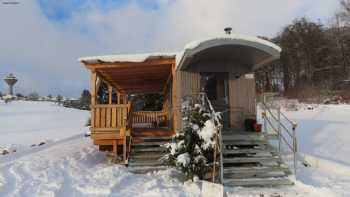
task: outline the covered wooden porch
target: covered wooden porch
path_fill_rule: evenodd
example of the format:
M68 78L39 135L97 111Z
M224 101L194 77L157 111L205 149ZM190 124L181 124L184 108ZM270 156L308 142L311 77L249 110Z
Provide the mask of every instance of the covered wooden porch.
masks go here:
M128 158L132 141L136 142L140 141L140 137L155 136L161 136L168 137L174 134L175 126L174 122L175 118L171 112L176 95L173 90L175 89L173 81L175 80L174 74L175 70L175 56L167 55L145 55L141 61L139 57L128 57L128 61L122 61L123 58L116 56L106 56L83 58L79 59L91 73L91 137L94 144L99 146L100 150L111 150L116 156L122 154L122 158L125 162ZM161 95L165 98L160 111L149 111L135 110L132 96L140 94L149 94L156 93ZM102 82L108 86L108 103L101 103L100 95L98 93ZM132 63L129 59L135 59Z

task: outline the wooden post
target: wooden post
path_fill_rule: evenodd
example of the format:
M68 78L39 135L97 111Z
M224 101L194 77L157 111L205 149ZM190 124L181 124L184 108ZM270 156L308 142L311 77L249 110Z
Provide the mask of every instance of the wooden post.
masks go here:
M126 135L124 135L123 142L123 161L126 162L126 157L127 159L126 155L127 151L126 148L127 150L126 141Z
M121 93L117 92L117 104L121 104L120 99L120 94Z
M124 94L123 97L123 101L124 103L122 104L127 104L128 103L127 98L127 94Z
M92 71L91 76L91 128L93 129L95 126L95 111L94 107L96 104L96 85L97 75L95 71Z
M176 133L177 125L177 117L178 113L177 104L178 106L177 99L177 89L176 70L176 66L173 62L172 67L172 100L172 112L170 112L174 115L172 115L172 119L173 123L172 122L173 132Z
M118 145L117 140L113 140L113 152L115 157L117 158L118 154Z
M127 104L127 95L125 94L118 94L118 99L120 99L120 104Z
M108 90L109 100L109 104L112 104L112 91L113 89L111 85L108 85Z

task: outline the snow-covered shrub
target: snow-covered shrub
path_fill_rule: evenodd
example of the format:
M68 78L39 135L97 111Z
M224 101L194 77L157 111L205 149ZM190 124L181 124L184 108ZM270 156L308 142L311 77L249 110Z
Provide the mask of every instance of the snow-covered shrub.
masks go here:
M166 145L168 152L163 159L168 165L174 166L181 170L188 178L193 180L193 178L198 177L202 179L211 168L213 160L213 153L215 142L214 141L217 129L209 113L202 104L192 104L188 101L185 101L182 106L183 122L183 129L177 133L177 135L173 138L173 142Z

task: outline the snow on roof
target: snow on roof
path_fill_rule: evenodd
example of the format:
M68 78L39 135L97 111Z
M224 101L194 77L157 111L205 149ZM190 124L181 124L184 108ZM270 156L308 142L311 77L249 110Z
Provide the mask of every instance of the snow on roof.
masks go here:
M150 59L175 58L176 54L177 53L168 52L163 52L159 53L153 53L133 54L121 54L117 55L99 56L84 57L77 59L81 62L91 63L91 64L95 63L104 62L108 63L121 62L135 62L135 63L139 62L143 62Z
M191 42L186 45L184 49L180 55L176 57L176 66L178 70L183 65L183 61L189 56L193 55L193 53L213 47L223 45L237 45L248 46L262 50L268 53L276 59L278 59L281 51L282 51L280 47L273 43L269 41L256 37L238 34L230 34L221 36L208 38Z
M257 37L244 35L238 34L230 34L228 35L213 37L195 41L189 43L185 46L184 50L188 50L193 49L208 41L213 40L218 40L239 41L243 41L255 43L267 46L268 47L272 48L280 52L281 52L281 48L275 44L271 42Z
M110 63L119 62L143 62L150 59L172 58L176 58L176 63L178 67L181 62L184 57L185 58L187 52L192 50L198 47L203 46L205 49L205 45L210 45L209 42L216 42L220 44L227 42L228 44L232 44L243 45L247 44L251 46L257 46L261 45L279 53L281 52L281 48L275 44L266 40L256 37L244 35L236 34L230 34L226 35L208 38L200 40L194 41L186 45L182 51L177 53L175 52L164 52L154 53L132 54L125 54L102 56L98 56L84 57L77 59L81 62L88 63L92 64L102 62Z

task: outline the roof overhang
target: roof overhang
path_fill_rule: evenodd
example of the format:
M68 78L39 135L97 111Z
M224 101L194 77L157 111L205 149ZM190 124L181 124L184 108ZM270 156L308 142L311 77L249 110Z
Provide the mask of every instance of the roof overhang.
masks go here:
M186 46L182 56L178 57L177 68L179 70L184 70L195 61L201 58L210 59L210 58L223 59L229 59L240 60L244 64L249 65L252 71L257 69L274 61L280 58L281 48L278 46L266 40L255 37L246 36L242 35L232 34L224 37L212 38L194 42L189 44Z
M98 56L78 59L92 72L96 72L101 79L115 88L122 94L134 94L157 93L163 93L171 76L172 69L175 64L175 56L148 55L143 57L134 55L134 57L122 61L115 56Z

